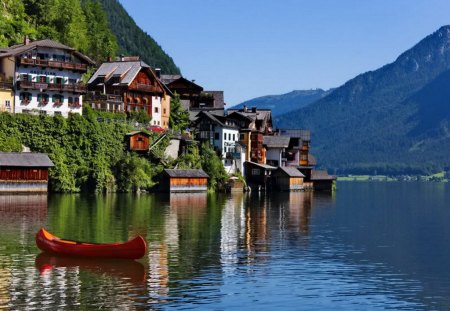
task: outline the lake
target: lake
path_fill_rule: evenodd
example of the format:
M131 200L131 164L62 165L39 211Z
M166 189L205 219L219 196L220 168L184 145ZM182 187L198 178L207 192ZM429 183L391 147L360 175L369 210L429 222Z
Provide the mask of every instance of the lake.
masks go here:
M450 310L450 185L441 183L353 182L339 182L337 191L332 194L302 192L266 194L260 193L227 195L199 194L156 195L152 194L130 195L123 194L103 195L0 195L0 309L21 310L185 310L189 309L220 310L442 310ZM42 225L59 237L105 243L127 240L139 234L144 235L149 247L148 255L140 260L95 260L58 257L42 254L35 246L34 235Z

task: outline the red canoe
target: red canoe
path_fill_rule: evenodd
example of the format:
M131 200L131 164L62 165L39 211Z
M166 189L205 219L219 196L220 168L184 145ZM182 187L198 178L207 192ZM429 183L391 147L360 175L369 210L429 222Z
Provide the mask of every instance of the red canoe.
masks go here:
M120 258L135 259L141 258L146 254L147 246L143 237L139 236L127 242L122 243L102 244L98 244L61 239L51 234L42 227L36 234L36 245L43 251L55 254L69 256L98 257Z

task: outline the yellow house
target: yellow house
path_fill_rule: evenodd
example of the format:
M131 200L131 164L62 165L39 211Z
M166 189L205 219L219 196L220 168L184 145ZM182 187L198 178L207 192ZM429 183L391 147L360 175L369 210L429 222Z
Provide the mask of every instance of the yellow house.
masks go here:
M162 114L161 115L161 127L165 129L168 129L169 127L170 107L171 96L168 94L164 94L161 103Z
M12 83L0 81L0 112L10 112L10 113L14 112L14 91L13 93Z

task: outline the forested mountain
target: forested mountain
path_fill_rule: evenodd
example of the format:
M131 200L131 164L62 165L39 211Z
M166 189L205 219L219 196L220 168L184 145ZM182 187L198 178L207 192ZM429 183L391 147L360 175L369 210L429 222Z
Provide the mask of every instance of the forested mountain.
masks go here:
M163 73L168 74L179 74L180 70L175 64L172 58L166 54L154 39L140 28L136 24L123 7L117 0L98 0L103 6L108 18L110 27L116 37L119 48L119 54L130 55L140 55L143 60L148 64L153 67L161 68Z
M24 42L23 41L26 34L32 39L50 38L74 48L86 54L99 63L106 60L108 56L116 56L121 53L128 55L138 55L150 65L161 68L164 73L178 73L179 69L175 65L172 60L150 36L144 33L116 0L3 0L0 4L0 46L5 47Z
M315 89L313 90L295 90L291 92L285 94L277 95L269 95L256 98L246 101L240 104L233 107L233 109L238 109L243 107L244 105L248 107L257 107L263 109L272 109L272 116L278 116L288 112L302 108L320 99L329 94L332 90L325 91L321 89Z
M299 127L311 129L313 151L318 157L319 163L338 172L369 173L423 173L441 170L450 170L450 26L444 26L398 57L396 61L377 70L362 74L344 84L322 99L303 108L275 118L275 126L280 127Z

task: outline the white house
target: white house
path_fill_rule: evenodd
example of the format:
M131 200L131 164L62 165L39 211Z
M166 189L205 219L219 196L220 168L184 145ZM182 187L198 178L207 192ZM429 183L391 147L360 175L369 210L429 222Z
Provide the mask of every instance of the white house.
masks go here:
M225 169L230 174L237 172L243 172L243 164L245 157L245 146L239 143L239 128L237 127L224 117L218 116L206 111L201 111L198 115L195 123L198 130L197 139L201 141L208 141L221 156Z
M22 44L0 49L0 72L5 78L13 81L14 95L14 113L34 113L52 115L60 115L67 117L69 113L82 113L82 99L87 87L81 82L82 75L87 72L87 67L96 64L86 56L72 48L49 39L39 40L30 42L27 37Z

